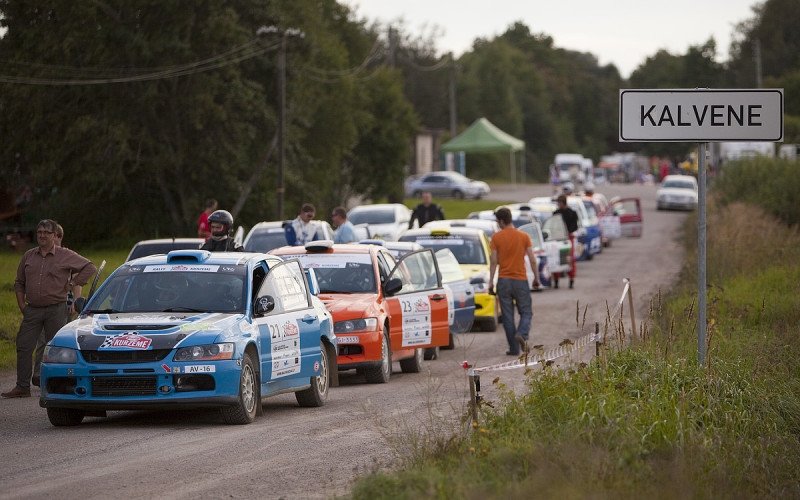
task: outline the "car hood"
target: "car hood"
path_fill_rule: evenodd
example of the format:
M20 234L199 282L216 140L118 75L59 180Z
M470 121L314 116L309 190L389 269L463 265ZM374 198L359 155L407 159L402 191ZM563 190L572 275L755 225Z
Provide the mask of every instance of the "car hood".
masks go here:
M322 301L333 317L334 321L376 316L379 309L379 294L368 294L361 293L357 294L319 294L318 296Z
M697 193L690 189L676 188L660 188L657 192L658 196L666 195L673 196L683 196L696 198L698 196Z
M468 279L480 274L489 272L489 266L482 264L460 264L459 266L461 269L464 276Z
M242 329L248 330L250 324L240 320L244 317L240 314L199 313L127 313L125 314L97 314L80 318L68 324L59 331L52 341L52 345L88 350L172 349L180 346L197 345L213 343L222 335L243 333Z

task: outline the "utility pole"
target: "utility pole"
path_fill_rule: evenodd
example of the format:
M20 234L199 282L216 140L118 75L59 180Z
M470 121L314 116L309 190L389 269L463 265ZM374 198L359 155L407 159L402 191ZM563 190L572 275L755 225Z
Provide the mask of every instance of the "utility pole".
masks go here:
M278 158L276 198L276 204L277 220L284 220L284 196L285 192L284 181L285 159L285 138L286 116L286 36L296 36L303 38L305 34L300 30L293 28L289 28L282 30L274 26L262 26L257 31L257 36L264 36L271 33L279 33L280 39L278 58L278 86L279 90L278 109L279 118L278 129Z
M761 57L760 40L756 38L753 42L753 54L755 66L756 78L756 88L762 88L762 76Z

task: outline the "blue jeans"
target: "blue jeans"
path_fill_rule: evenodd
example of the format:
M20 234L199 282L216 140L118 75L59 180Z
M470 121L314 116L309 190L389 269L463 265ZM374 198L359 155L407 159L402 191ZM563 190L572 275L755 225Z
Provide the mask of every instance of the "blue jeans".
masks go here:
M530 288L526 279L498 278L496 292L500 307L503 325L509 346L509 350L513 353L519 353L520 346L514 337L518 334L528 341L532 317L533 315ZM520 315L519 326L515 325L514 303L515 302Z

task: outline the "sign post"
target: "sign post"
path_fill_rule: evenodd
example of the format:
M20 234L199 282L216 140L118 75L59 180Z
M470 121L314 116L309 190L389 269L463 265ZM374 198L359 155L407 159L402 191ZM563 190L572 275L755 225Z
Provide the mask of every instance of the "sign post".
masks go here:
M706 347L706 142L757 141L779 142L783 140L783 118L784 102L783 89L620 89L619 138L621 142L698 142L698 164L698 362L704 364Z

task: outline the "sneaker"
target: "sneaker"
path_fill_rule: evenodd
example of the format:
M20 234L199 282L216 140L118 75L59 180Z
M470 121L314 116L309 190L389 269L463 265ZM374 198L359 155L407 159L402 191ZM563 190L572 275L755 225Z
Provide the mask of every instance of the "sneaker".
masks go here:
M1 392L0 397L5 398L24 398L32 396L29 391L23 391L15 387L11 391L2 393Z
M527 341L519 334L515 335L515 340L519 343L521 351L527 353L528 349L527 345Z
M506 355L517 356L521 355L520 354L519 352L514 352L509 350L509 351L506 352Z

